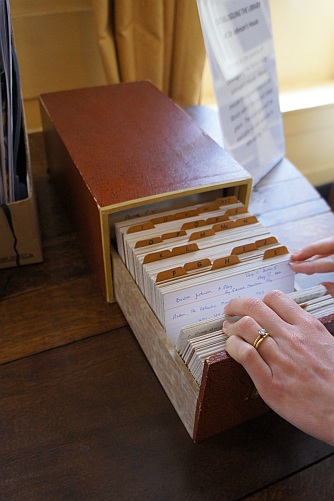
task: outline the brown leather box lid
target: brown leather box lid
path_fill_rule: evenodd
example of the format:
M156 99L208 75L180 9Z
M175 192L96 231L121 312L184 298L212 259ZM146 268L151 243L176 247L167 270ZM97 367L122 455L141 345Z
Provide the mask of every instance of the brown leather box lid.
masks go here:
M249 174L197 126L195 122L181 109L149 82L141 81L129 83L48 93L41 96L41 103L45 109L90 192L100 207L104 207L142 198L153 198L162 194L178 191L183 192L188 189L241 179L250 179Z

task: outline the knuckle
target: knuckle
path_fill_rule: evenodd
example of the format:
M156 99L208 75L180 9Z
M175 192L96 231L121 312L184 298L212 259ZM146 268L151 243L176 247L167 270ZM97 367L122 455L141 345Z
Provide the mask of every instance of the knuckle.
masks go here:
M255 328L254 327L255 322L254 319L251 317L246 315L240 319L238 323L239 325L239 330L242 332L248 331Z
M253 361L255 353L251 346L247 343L243 343L242 347L240 347L239 352L239 362L245 367L249 366L252 361Z
M264 299L263 299L266 304L274 303L278 300L281 300L284 295L285 294L278 290L271 290L265 295Z
M248 304L250 311L254 312L258 312L262 311L263 305L263 301L257 298L249 298Z

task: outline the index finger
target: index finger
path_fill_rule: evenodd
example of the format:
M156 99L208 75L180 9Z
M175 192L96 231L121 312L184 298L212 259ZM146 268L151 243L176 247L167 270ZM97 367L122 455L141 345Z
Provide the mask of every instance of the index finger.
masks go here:
M303 308L292 299L282 292L278 290L272 290L263 298L263 302L267 305L285 322L290 325L294 325L298 323L303 317L309 317L310 314L306 312Z
M317 255L328 255L334 253L334 237L329 237L316 242L310 244L301 249L291 253L291 257L292 261L298 261L305 260Z
M230 315L244 316L246 315L252 317L257 323L268 331L275 332L279 334L285 331L287 327L298 323L303 316L310 316L299 305L281 291L271 291L261 300L254 298L238 298L231 301L225 308L225 314Z
M229 316L237 316L241 317L248 316L252 318L262 327L271 332L275 331L279 332L287 325L274 310L262 300L255 298L237 298L232 300L225 306L224 313Z

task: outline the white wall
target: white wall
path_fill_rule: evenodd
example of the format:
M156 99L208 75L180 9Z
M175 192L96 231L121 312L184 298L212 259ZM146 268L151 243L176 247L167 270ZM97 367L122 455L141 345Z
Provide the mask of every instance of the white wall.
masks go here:
M11 14L14 34L20 69L22 88L24 99L27 122L29 131L41 130L38 97L41 93L73 88L105 84L105 78L95 38L92 10L90 0L11 0Z

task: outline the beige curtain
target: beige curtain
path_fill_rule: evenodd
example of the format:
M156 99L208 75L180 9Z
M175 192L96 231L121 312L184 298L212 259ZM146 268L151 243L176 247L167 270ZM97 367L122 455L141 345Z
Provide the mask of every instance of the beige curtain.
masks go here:
M205 57L205 51L196 0L92 0L96 23L98 42L101 52L108 82L115 83L126 81L149 80L181 106L186 106L199 103L201 90L201 86Z

